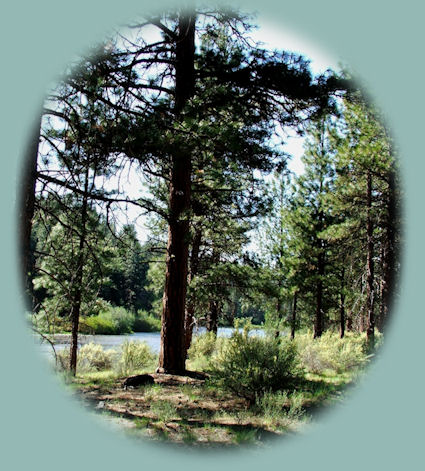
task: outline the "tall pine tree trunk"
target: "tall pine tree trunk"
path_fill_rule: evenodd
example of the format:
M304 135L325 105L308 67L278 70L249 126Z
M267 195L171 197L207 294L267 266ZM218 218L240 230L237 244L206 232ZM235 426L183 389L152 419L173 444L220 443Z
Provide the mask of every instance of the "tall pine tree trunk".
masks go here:
M182 143L183 139L179 139L172 158L169 193L169 222L166 267L166 274L163 298L161 341L158 372L163 373L184 373L186 360L184 327L187 287L189 233L189 212L191 205L191 150ZM195 78L194 67L195 39L195 16L188 13L181 13L179 18L178 35L176 42L175 65L175 113L177 121L182 119L182 111L194 92Z
M366 331L368 347L370 351L374 349L375 321L374 314L374 269L373 254L374 250L373 233L372 210L372 178L370 169L367 174L367 265L366 270L367 278L366 311L366 316L367 324Z

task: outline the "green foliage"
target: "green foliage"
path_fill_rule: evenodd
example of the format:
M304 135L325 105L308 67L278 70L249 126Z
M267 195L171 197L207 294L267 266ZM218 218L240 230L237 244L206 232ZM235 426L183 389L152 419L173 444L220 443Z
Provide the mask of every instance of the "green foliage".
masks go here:
M366 335L353 334L349 333L341 339L338 334L327 331L319 338L313 339L313 335L310 332L296 336L295 342L298 346L300 356L301 364L307 371L314 373L322 373L327 370L331 370L337 373L342 373L365 365L369 358L366 352Z
M160 331L161 327L160 319L144 311L139 310L136 315L122 307L118 307L108 306L107 310L101 312L99 315L83 318L80 323L80 332L86 334L101 334L106 335L113 334L117 335L135 332L155 332Z
M212 363L220 351L227 339L221 337L217 337L213 332L207 332L203 334L194 336L190 347L188 351L188 359L193 369L202 371L211 369Z
M135 320L135 315L127 310L123 307L111 307L106 311L101 313L102 317L107 320L109 320L114 323L117 332L122 333L132 333Z
M248 328L241 333L237 329L233 335L224 345L214 362L214 376L221 386L252 402L269 391L283 390L291 386L301 373L297 365L298 358L296 344L288 339L248 336Z
M80 333L86 334L90 334L111 335L118 333L115 324L113 320L104 318L101 313L100 315L81 319L79 329Z
M49 312L42 309L37 313L31 314L30 321L33 327L38 331L43 333L52 334L71 331L71 324L69 318L59 317L54 316L54 314L49 314Z
M145 342L141 342L125 340L121 346L121 348L119 360L115 367L117 371L120 375L129 375L152 366L152 365L155 360L155 356L149 347Z
M210 357L216 352L217 336L212 332L205 332L204 334L198 335L193 337L192 343L190 348L188 352L190 358L194 359L198 357L205 356Z
M160 318L156 317L152 314L142 310L139 310L136 315L134 320L133 329L134 332L156 332L161 330L161 322Z

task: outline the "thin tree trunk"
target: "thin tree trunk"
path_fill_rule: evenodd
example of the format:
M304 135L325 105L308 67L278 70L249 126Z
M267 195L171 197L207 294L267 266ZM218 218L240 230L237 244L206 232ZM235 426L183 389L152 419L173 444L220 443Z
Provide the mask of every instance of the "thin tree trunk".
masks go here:
M351 311L350 310L347 316L346 314L346 319L347 331L352 332L353 330L353 316Z
M23 284L27 294L27 303L29 308L34 309L33 287L32 283L33 271L33 263L31 253L31 240L32 224L35 208L35 194L37 174L37 165L41 123L42 114L34 125L31 137L24 160L23 175L23 185L22 192L20 196L20 237L20 253L22 268Z
M293 299L293 304L291 322L291 339L294 339L295 337L296 323L297 305L298 291L295 291Z
M190 260L190 271L188 283L190 284L193 279L196 275L198 271L199 261L199 253L202 237L202 232L200 228L196 228L192 244L192 248ZM192 300L186 304L187 306L185 314L185 355L187 358L187 352L189 349L192 341L194 320L195 305Z
M220 304L219 302L215 300L211 300L209 303L209 312L207 317L206 328L207 332L212 332L216 335L217 335L218 327L218 321L220 310Z
M279 328L280 326L282 306L281 291L283 284L282 276L284 252L283 248L284 228L284 222L282 216L280 216L279 233L280 238L279 243L279 250L277 263L278 271L277 275L278 277L278 288L276 308L277 320L277 327L275 333L275 338L278 338L280 334ZM279 214L281 215L284 208L284 204L285 192L282 184L280 184L280 190L279 195L280 203Z
M282 285L282 281L280 277L279 278L278 287L279 291L276 304L277 325L277 327L275 331L275 338L278 338L280 334L279 327L281 318L282 302L281 304L280 290Z
M345 270L346 269L342 268L341 275L340 299L340 338L343 338L345 334L345 321L346 323L345 314L345 295L344 291L345 287Z
M323 325L324 321L323 316L323 277L325 270L325 259L323 247L323 241L319 238L320 248L318 259L318 270L317 268L318 279L316 287L316 309L315 316L313 337L316 338L321 337L323 330Z
M191 204L191 151L179 142L172 156L169 196L169 222L166 267L166 275L163 298L161 340L158 373L184 373L186 359L184 326L187 288L188 262L189 228L189 212ZM195 16L188 13L181 13L179 18L178 37L176 42L175 67L175 114L177 120L181 119L181 112L194 91L195 79L194 69L195 37Z
M216 336L218 328L218 320L220 313L221 308L219 300L212 298L209 302L209 311L207 317L206 326L207 332L213 332ZM217 265L220 261L220 254L214 246L212 256L212 263ZM216 296L213 292L211 296Z
M84 250L86 242L87 226L88 200L88 190L89 170L87 166L85 177L84 192L81 211L81 225L78 252L76 273L72 288L71 309L71 335L70 358L70 371L75 377L77 366L78 334L81 306L83 286L83 273L85 261L85 250Z
M371 210L372 208L372 179L371 172L368 170L367 177L367 269L366 267L367 277L366 313L367 319L367 327L366 331L368 347L370 351L374 349L375 321L374 314L374 269L373 254L374 250L373 233L373 226Z

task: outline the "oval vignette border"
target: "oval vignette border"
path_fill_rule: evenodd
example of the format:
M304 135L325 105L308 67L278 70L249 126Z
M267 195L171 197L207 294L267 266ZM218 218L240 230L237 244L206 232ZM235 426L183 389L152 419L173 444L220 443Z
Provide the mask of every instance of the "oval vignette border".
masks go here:
M40 0L34 3L27 1L8 6L2 31L3 64L11 65L1 78L3 155L1 213L3 217L1 284L3 307L1 321L3 336L2 347L2 420L3 450L1 459L7 467L18 469L26 467L74 469L94 466L104 469L133 467L169 469L229 469L235 466L251 469L274 466L336 470L342 465L348 470L367 465L394 469L419 462L421 430L415 420L423 410L421 394L425 381L418 377L423 368L419 348L424 321L421 317L421 261L424 257L419 234L424 230L420 176L425 174L420 145L423 96L420 79L424 70L417 58L421 56L421 28L419 7L411 0L391 6L382 0L373 3L359 0L356 5L329 0L300 2L298 6L286 0L240 1L241 6L258 10L275 25L288 25L293 32L309 41L318 41L322 50L342 55L359 71L371 95L383 108L399 146L405 194L403 215L405 219L401 300L395 306L390 331L380 359L373 363L367 376L342 407L335 407L305 434L277 444L266 450L234 452L176 450L171 447L136 443L99 425L66 393L37 354L23 319L16 255L16 200L22 153L42 93L75 52L81 52L106 30L150 6L146 0L123 0L119 5L111 0L74 1L60 6L52 0Z

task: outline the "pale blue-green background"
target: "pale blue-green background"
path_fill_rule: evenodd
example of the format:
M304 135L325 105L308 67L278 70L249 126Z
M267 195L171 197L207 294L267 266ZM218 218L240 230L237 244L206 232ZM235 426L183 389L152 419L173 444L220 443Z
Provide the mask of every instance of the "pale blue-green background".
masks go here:
M3 3L0 22L1 71L0 75L1 157L1 295L0 336L1 382L0 421L1 425L0 460L9 469L121 469L129 467L162 469L166 468L239 469L269 468L302 469L416 469L422 466L424 394L423 337L425 316L422 301L425 290L423 284L423 190L424 164L422 143L424 134L423 47L423 15L417 1L390 2L383 0L359 0L355 2L324 0L240 2L246 6L253 5L270 14L271 20L283 28L287 25L330 51L342 54L362 75L370 91L386 112L400 148L405 191L406 248L404 252L402 294L382 358L373 365L367 378L346 405L326 415L307 435L288 440L268 451L237 453L173 451L150 445L136 444L100 426L72 401L43 364L31 343L23 320L16 266L15 194L20 183L19 166L22 150L43 91L70 59L113 25L124 21L153 3L145 0L78 0L68 1L39 0Z

